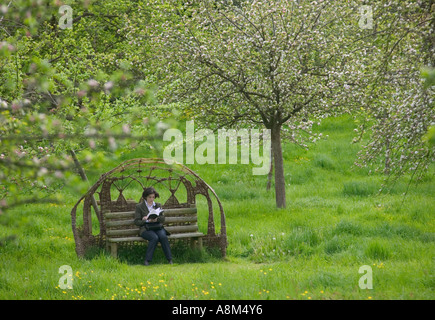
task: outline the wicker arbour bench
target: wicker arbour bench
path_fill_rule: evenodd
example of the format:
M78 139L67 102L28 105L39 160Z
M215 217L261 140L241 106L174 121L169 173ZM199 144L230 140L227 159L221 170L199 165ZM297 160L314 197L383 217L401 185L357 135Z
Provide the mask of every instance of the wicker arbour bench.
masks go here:
M226 256L227 242L225 216L222 205L214 190L192 170L181 164L168 164L162 159L141 158L128 160L102 175L98 180L77 202L71 211L72 228L78 257L84 257L89 248L96 246L105 247L111 250L113 256L117 256L118 246L146 241L139 236L139 229L134 223L134 213L137 202L133 200L127 200L125 194L130 198L139 198L145 188L152 186L160 193L160 199L166 199L162 206L165 210L165 227L171 234L168 238L172 241L182 240L198 247L202 246L219 248L223 257ZM205 198L208 210L197 211L197 199L199 195ZM96 216L99 227L99 234L93 234L92 219ZM77 212L81 207L83 211L82 219L78 219ZM207 225L198 225L198 221L205 222L207 217ZM216 205L218 210L218 214L214 214Z
M197 207L190 207L188 208L174 208L164 209L165 220L164 227L170 234L168 237L169 240L182 239L186 239L190 241L191 247L201 249L202 247L202 239L205 235L198 230L197 217ZM104 220L106 228L106 249L110 251L112 256L116 259L118 245L127 242L142 242L146 240L139 236L139 227L134 224L134 211L126 211L124 212L107 212L103 213Z

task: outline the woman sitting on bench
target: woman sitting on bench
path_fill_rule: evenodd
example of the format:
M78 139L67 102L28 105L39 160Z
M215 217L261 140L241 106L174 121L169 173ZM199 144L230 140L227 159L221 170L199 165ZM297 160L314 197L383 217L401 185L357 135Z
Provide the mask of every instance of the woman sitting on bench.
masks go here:
M172 257L169 242L167 236L169 233L164 229L163 225L165 218L161 209L161 204L153 201L160 196L153 187L150 187L145 189L142 195L143 200L144 201L136 205L134 224L140 227L140 236L149 241L144 264L148 266L151 261L156 247L159 241L160 242L164 253L169 263L172 264Z

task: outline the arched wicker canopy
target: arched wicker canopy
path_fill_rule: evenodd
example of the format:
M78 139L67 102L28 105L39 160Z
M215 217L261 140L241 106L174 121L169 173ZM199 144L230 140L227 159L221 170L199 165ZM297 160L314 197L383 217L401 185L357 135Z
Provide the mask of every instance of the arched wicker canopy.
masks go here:
M80 198L71 211L72 228L76 245L76 252L78 256L83 256L88 248L93 245L103 246L106 230L102 212L119 212L135 210L136 204L142 200L141 198L144 188L152 186L159 192L160 196L156 201L162 203L163 208L183 208L196 206L196 195L203 195L206 199L208 206L207 232L203 240L206 246L215 246L220 248L223 257L225 256L227 244L225 216L221 202L213 189L194 172L185 166L178 163L171 165L166 164L164 159L146 158L128 160L101 176L97 182ZM96 216L99 224L99 235L92 235L92 216ZM78 227L77 214L78 207L83 209L83 220L82 225ZM218 225L215 224L214 208L217 204L220 214L216 214ZM198 209L198 223L200 224L201 213Z

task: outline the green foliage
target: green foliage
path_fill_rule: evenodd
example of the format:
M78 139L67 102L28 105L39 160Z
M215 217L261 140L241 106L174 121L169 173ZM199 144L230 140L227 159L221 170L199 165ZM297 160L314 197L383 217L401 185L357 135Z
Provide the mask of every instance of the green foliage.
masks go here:
M338 253L346 249L348 245L347 245L346 241L347 242L345 238L337 236L334 236L334 237L326 242L324 250L326 254L331 255Z
M350 234L356 236L362 235L362 234L366 232L363 230L361 226L351 221L347 220L340 220L338 224L336 226L333 232L338 235L343 234Z
M90 171L100 169L104 162L114 160L123 152L141 145L150 145L150 141L159 135L151 106L154 102L153 93L155 89L148 77L145 63L125 29L124 20L132 9L137 9L139 3L127 1L107 1L103 2L71 1L67 3L73 11L72 28L61 29L58 22L61 17L58 11L60 5L59 1L17 0L1 7L4 14L0 19L8 21L0 31L0 133L2 137L0 144L0 165L1 169L0 210L22 203L39 201L43 198L49 201L61 201L58 190L65 186L72 192L83 193L86 189L86 184L81 183L75 174L76 166L69 152L75 150L81 163ZM147 15L148 9L144 6L142 12ZM148 48L141 46L142 53Z
M343 183L343 194L349 196L368 196L376 194L378 191L378 185L372 182L356 181L351 181Z
M370 242L365 250L365 254L368 258L372 258L372 259L384 261L388 259L392 256L391 250L388 247L388 246L381 242L376 240Z
M423 136L423 141L427 143L428 145L433 146L435 145L435 126L430 126L428 129L427 133Z
M289 207L280 210L273 207L272 192L265 191L266 176L248 177L242 165L192 165L193 169L213 187L222 201L226 216L228 240L227 260L220 260L216 252L194 251L180 245L173 245L174 265L167 265L161 249L157 249L152 263L146 270L142 263L146 246L119 249L120 260L115 260L103 249L95 249L84 259L78 259L75 253L69 212L78 198L67 190L61 190L64 197L62 204L33 204L12 208L0 216L0 269L0 298L5 299L144 299L154 300L159 299L247 299L251 300L274 299L389 299L433 299L433 279L434 233L432 213L435 209L431 190L434 184L432 178L412 186L405 199L401 193L365 196L345 196L342 191L343 181L378 183L380 174L367 178L366 171L358 168L351 170L323 170L311 161L301 160L299 153L285 162L290 171L311 170L316 173L297 185L290 184L287 194ZM333 148L344 148L352 138L350 131L343 139L341 125L346 126L353 122L351 118L336 119L336 126L326 125L317 129L329 133L330 139L319 142L316 148L302 153L305 159L314 159L319 152L333 159ZM63 265L69 265L73 268L74 290L60 290L58 268ZM363 290L358 288L359 268L364 265L371 266L373 274L373 290ZM207 202L202 196L197 198L199 230L207 232ZM104 164L104 170L90 173L91 181L95 181L101 173L117 164L108 162ZM150 152L144 148L121 157L131 158ZM343 161L349 164L356 153L355 149L344 156ZM292 146L287 146L286 152L292 153ZM254 193L256 197L245 197Z
M421 71L422 76L425 80L425 86L428 88L435 85L435 69L433 68L423 68L422 73Z
M324 169L333 170L335 167L333 160L328 156L323 154L317 154L314 159L313 161L314 165L320 167Z
M12 0L0 4L0 270L0 299L413 299L434 299L434 213L433 152L433 70L420 68L432 57L433 45L426 3L396 0L375 5L376 29L360 30L354 15L360 1L308 1L290 2L287 24L280 10L260 11L251 18L273 29L263 34L248 24L237 29L242 20L216 19L222 32L214 33L213 24L195 24L209 16L197 14L205 2L108 0L104 1L70 0L74 20L72 29L59 29L60 0ZM227 261L219 260L215 251L193 251L183 246L173 246L175 265L168 267L160 249L148 270L141 265L145 248L120 249L120 260L113 260L105 250L95 248L84 260L76 257L69 213L74 203L100 175L127 158L161 156L163 119L176 128L178 120L204 119L208 127L245 125L251 120L261 123L260 110L272 116L298 110L282 127L282 134L297 145L283 144L287 205L285 210L274 209L274 193L265 189L267 176L251 176L248 165L207 166L195 164L190 166L215 189L225 208L229 244ZM417 171L420 184L399 181L388 194L378 195L384 174L351 165L356 161L383 169L390 158L390 169L411 180ZM373 267L374 290L358 289L358 268L364 264ZM71 264L74 274L74 290L59 289L59 266ZM69 151L75 150L91 182L81 182ZM185 43L184 51L177 50L165 35ZM203 233L207 228L207 216L200 214L198 224ZM252 10L278 2L267 1L245 7ZM207 211L205 199L198 199L199 213ZM198 74L197 61L207 61L209 65ZM324 118L339 111L353 114L336 118ZM224 1L219 13L229 13L230 3ZM172 79L162 87L154 85L167 76ZM363 146L366 157L357 158L357 151ZM247 4L236 0L237 11ZM303 23L312 23L310 28L300 29ZM171 51L158 51L169 44ZM196 95L182 89L197 89ZM348 30L354 37L342 37ZM358 138L352 143L354 128ZM336 19L347 14L349 20ZM151 35L162 41L153 43ZM239 120L246 114L252 119ZM353 4L336 10L342 4Z

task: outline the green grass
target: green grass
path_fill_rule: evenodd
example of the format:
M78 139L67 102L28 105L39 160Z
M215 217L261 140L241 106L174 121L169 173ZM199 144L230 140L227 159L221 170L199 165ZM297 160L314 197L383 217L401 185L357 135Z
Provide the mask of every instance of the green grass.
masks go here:
M196 165L189 166L215 189L225 208L229 244L226 260L218 259L215 253L206 251L199 252L178 246L173 248L175 265L167 265L161 249L157 249L152 265L148 267L141 266L146 246L120 250L119 260L112 259L105 250L96 248L84 259L78 259L75 253L71 228L70 211L78 196L65 193L65 204L42 204L26 205L9 211L0 216L0 238L12 236L0 246L0 299L289 299L435 299L435 259L434 197L433 166L425 179L417 185L411 185L405 199L402 194L407 190L407 179L398 182L388 194L377 194L384 177L380 175L367 176L369 170L352 167L359 146L351 144L353 124L350 118L329 119L316 129L330 136L307 151L285 143L284 148L287 209L275 209L274 192L265 190L267 176L253 176L250 165ZM373 274L373 289L359 289L359 268L364 265L371 266ZM73 271L73 290L61 289L59 267L69 264ZM206 231L206 204L200 197L198 204L200 229ZM89 179L94 181L104 172L118 163L104 164L100 172L89 172ZM148 156L143 150L123 155L123 159Z

